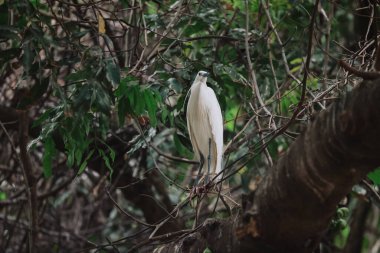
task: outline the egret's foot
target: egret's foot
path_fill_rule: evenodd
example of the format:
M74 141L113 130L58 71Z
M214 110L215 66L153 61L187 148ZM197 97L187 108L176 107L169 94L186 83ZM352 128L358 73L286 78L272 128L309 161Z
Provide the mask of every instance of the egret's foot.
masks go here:
M207 193L207 192L209 188L210 187L206 184L202 184L204 185L198 185L194 186L190 189L190 193L189 197L191 201L194 197L199 196L202 194Z
M214 184L212 188L212 190L216 193L217 193L221 192L222 188L221 190L221 185L219 184Z

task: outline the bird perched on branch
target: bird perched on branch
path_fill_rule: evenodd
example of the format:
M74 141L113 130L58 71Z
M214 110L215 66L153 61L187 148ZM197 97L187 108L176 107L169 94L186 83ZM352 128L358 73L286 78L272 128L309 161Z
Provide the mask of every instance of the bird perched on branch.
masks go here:
M198 183L200 173L206 173L206 185L208 182L208 176L210 175L214 176L218 174L219 180L222 176L220 173L222 169L223 143L223 120L220 106L213 90L206 84L208 73L204 71L199 71L190 89L190 95L187 106L187 125L193 149L195 153L195 159L199 161L200 165L196 183Z

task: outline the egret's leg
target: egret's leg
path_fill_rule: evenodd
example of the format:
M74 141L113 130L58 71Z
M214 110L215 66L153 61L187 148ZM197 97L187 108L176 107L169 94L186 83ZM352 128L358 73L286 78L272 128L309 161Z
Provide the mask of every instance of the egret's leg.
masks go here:
M195 186L197 186L199 182L201 172L204 162L204 157L200 152L200 162L198 171L195 183Z
M210 174L211 158L211 138L209 138L209 145L208 160L208 169L206 177L205 184L209 183L208 182L208 179L210 178L208 178Z

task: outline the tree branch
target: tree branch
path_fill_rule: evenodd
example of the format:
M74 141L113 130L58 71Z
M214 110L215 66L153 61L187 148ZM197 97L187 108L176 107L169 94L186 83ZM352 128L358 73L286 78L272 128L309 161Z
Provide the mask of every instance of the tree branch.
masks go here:
M20 155L22 163L22 168L27 189L28 198L29 226L28 239L29 237L29 253L33 253L36 252L36 241L38 230L38 212L37 197L36 180L33 174L31 162L28 154L27 147L28 142L29 120L27 111L21 111L19 119L19 135Z
M289 249L293 252L312 252L308 246L313 245L313 241L317 241L327 227L331 218L336 210L336 206L343 197L351 191L352 186L359 182L369 171L380 165L379 148L380 133L378 130L380 126L380 80L372 82L366 82L347 96L320 113L317 118L293 144L285 156L281 157L277 164L263 181L256 194L254 205L246 210L257 220L260 237L274 245Z
M361 71L356 69L352 67L342 60L341 60L337 62L339 63L339 65L344 68L344 69L350 73L362 78L365 80L374 80L380 78L380 74L379 72L375 72Z

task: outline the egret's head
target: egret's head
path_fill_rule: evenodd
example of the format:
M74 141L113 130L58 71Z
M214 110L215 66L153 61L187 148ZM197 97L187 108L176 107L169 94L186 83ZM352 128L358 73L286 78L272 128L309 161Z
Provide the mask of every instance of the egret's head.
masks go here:
M199 71L194 81L195 82L202 82L206 83L208 75L209 75L209 73L205 71Z

